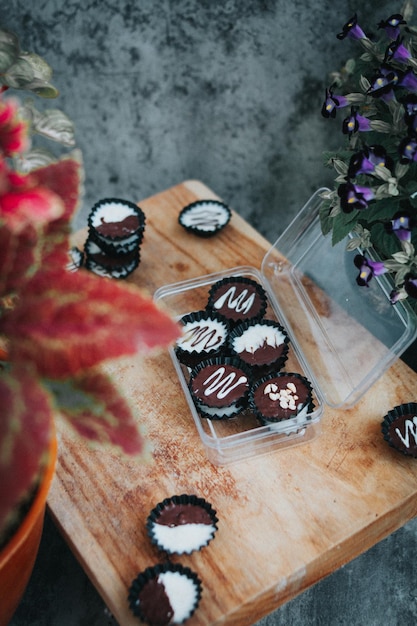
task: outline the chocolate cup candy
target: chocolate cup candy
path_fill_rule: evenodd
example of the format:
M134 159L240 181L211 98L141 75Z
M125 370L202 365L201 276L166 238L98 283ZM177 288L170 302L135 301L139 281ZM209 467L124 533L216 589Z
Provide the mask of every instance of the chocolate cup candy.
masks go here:
M234 328L229 337L228 344L232 353L234 354L247 365L255 368L258 373L272 367L277 371L282 368L287 359L289 348L289 338L284 328L277 322L270 320L262 320L254 322L246 322L241 324Z
M231 276L218 281L210 288L207 308L211 310L225 319L233 325L250 320L259 319L263 318L267 305L267 299L265 291L261 285L256 281L251 279L238 276Z
M204 238L213 236L222 230L228 223L231 217L231 211L224 203L214 200L201 200L192 203L183 208L178 218L179 224L189 232Z
M202 593L202 583L196 574L190 568L168 562L163 564L159 564L147 568L136 577L131 584L128 596L129 606L134 615L151 626L167 626L171 624L182 624L194 613L198 606Z
M312 398L312 387L309 380L297 373L287 372L271 373L255 382L251 388L249 398L249 404L252 409L258 418L263 423L277 422L295 417L303 413L307 414L314 410L314 404Z
M183 494L165 499L156 505L149 515L146 524L148 534L153 544L163 551L169 554L189 554L206 546L213 538L217 530L217 521L216 513L208 501L193 495Z
M224 320L209 311L204 310L190 313L182 317L180 321L183 328L183 332L181 338L177 341L176 348L176 353L177 357L181 362L189 367L194 367L207 358L212 358L220 354L227 344L228 332L228 326Z
M88 238L85 244L85 268L99 275L112 278L125 278L133 272L138 267L140 260L140 254L139 250L115 256L110 255L106 252L92 240Z
M115 198L107 198L99 201L94 205L88 217L88 226L91 234L105 245L116 246L120 245L127 246L131 241L136 246L141 240L145 226L145 216L142 210L134 203L126 200Z
M384 438L390 446L405 455L417 458L417 403L411 402L394 407L384 418L382 425L382 431Z
M247 406L247 398L251 382L250 373L238 359L226 357L205 360L192 370L190 376L189 387L196 407L200 414L211 419L227 419L241 412Z

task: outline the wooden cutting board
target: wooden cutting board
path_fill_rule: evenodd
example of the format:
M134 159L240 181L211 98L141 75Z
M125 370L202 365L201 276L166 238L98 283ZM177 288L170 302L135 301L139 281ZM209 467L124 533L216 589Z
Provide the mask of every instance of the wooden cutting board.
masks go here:
M59 460L48 503L56 523L120 626L139 624L127 606L128 585L140 571L161 561L161 556L151 544L145 531L145 520L156 503L173 494L194 493L209 500L217 512L220 524L215 539L199 553L171 559L192 568L201 578L204 593L198 610L189 621L190 626L213 624L251 624L387 536L412 518L417 512L417 460L407 458L388 447L381 436L380 425L383 416L397 404L416 400L417 374L399 360L350 410L324 409L321 436L304 445L274 452L221 467L209 463L194 424L168 352L111 362L107 367L145 425L153 451L148 465L121 458L112 450L92 449L68 433L63 423L59 428ZM201 239L187 233L177 224L178 213L185 205L197 199L217 198L208 188L198 181L187 181L139 203L147 219L140 266L129 279L152 294L159 286L241 265L259 267L270 244L235 213L225 230L212 239ZM75 241L82 242L86 232L80 232Z

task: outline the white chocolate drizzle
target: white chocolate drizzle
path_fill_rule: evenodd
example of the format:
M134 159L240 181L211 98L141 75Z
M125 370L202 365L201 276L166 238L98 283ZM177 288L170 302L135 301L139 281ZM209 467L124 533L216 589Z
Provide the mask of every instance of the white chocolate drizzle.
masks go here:
M248 313L252 307L255 300L256 293L252 293L248 296L249 290L243 289L235 298L236 290L236 286L231 286L227 291L214 302L214 307L219 310L226 304L227 308L234 310L239 313Z
M226 370L224 367L220 367L210 375L203 383L206 388L204 392L204 396L209 396L215 393L219 399L223 399L237 387L248 382L247 376L240 376L235 372L230 372L225 376Z
M417 445L417 416L415 416L411 419L406 419L404 423L404 437L399 428L394 428L397 435L407 449L410 447L410 433L414 440L414 444Z

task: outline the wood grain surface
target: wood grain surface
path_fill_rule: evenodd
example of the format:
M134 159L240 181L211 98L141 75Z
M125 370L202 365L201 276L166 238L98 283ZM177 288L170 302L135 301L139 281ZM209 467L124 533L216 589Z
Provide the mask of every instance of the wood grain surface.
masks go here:
M109 450L91 449L60 426L58 466L47 504L58 526L120 626L139 624L128 608L127 595L131 580L143 569L164 559L151 544L144 529L147 516L157 502L173 494L193 493L210 501L220 518L216 537L205 549L191 555L171 558L195 570L203 583L203 595L198 609L188 623L192 626L212 624L249 625L347 562L407 522L417 512L417 460L405 457L388 447L379 430L383 416L396 405L416 399L417 375L400 360L368 391L360 402L349 410L324 409L321 436L302 446L277 451L222 467L213 465L206 456L182 392L169 353L163 352L151 356L122 359L107 365L146 428L153 451L148 464L138 464ZM139 267L129 280L153 293L159 286L241 265L259 267L270 244L234 212L229 226L214 238L202 239L188 234L177 224L178 213L186 204L200 198L216 198L214 193L198 181L187 181L139 203L147 220ZM76 234L79 242L86 236L84 232Z

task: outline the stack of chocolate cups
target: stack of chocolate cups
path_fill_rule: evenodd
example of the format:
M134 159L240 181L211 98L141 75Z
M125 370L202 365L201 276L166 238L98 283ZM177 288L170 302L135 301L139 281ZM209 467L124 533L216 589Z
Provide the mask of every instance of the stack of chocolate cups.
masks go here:
M88 217L88 237L84 247L86 268L99 275L115 278L125 278L138 267L140 259L140 248L143 238L145 226L145 216L142 210L134 203L123 199L110 198L101 200L94 205Z

